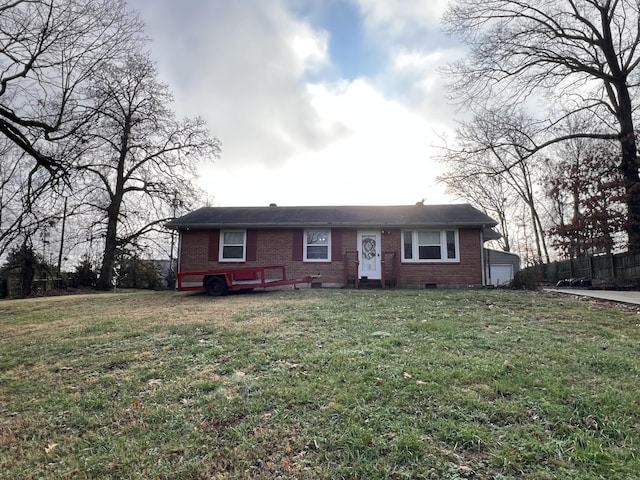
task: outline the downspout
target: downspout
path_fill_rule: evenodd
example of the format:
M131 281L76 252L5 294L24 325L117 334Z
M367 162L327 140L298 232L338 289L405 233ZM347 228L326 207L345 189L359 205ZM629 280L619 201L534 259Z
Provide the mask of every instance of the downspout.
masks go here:
M183 235L182 230L178 230L179 234L178 243L177 254L176 265L177 263L176 274L177 275L177 273L181 272L181 268L182 248L182 241ZM176 287L177 285L177 281L176 282Z
M484 239L484 233L485 225L483 224L480 231L480 247L481 259L482 281L482 285L483 287L487 285L486 282L486 264L485 260Z

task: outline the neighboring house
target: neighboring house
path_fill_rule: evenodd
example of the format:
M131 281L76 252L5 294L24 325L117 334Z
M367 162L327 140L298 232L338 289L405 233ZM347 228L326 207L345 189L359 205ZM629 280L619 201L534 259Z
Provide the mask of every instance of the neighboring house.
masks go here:
M513 280L514 276L520 269L520 260L519 256L511 253L497 250L485 249L486 264L488 265L488 283L495 286L500 286L508 284Z
M438 286L479 286L488 284L483 245L485 241L500 237L491 227L497 225L494 220L468 204L444 205L424 205L420 203L409 206L353 206L265 207L204 207L170 222L166 226L180 232L178 272L183 272L277 265L285 266L289 278L298 278L308 275L314 276L314 285L338 287L377 284L384 286L431 288Z

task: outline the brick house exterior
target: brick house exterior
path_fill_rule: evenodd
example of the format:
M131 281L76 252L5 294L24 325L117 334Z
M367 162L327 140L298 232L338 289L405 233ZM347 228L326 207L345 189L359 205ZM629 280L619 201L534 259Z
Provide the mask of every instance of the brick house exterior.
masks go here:
M178 271L183 272L281 265L285 266L288 278L297 278L312 274L316 285L336 287L356 286L364 282L381 282L382 286L419 287L483 285L487 284L483 244L498 235L491 229L497 222L468 204L450 205L417 205L407 206L285 207L205 207L170 222L167 227L179 231Z

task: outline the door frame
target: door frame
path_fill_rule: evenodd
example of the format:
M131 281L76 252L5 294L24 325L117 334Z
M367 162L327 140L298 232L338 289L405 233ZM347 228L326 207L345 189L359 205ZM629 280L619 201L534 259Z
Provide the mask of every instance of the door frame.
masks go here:
M358 278L366 277L373 280L380 280L382 277L382 265L381 244L382 236L380 230L358 230L357 235L358 266ZM362 257L363 253L361 249L362 241L362 237L365 235L374 235L376 238L377 249L376 262L376 270L373 277L368 271L364 276L361 268L364 262Z

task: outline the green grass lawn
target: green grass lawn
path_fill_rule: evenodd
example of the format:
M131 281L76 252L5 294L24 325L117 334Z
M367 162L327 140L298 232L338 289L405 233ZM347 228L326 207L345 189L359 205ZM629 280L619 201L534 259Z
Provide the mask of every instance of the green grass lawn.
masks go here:
M628 309L546 293L472 290L398 290L370 291L306 289L235 295L219 298L169 292L103 294L0 302L0 478L15 479L289 479L640 479L640 391L640 315Z

